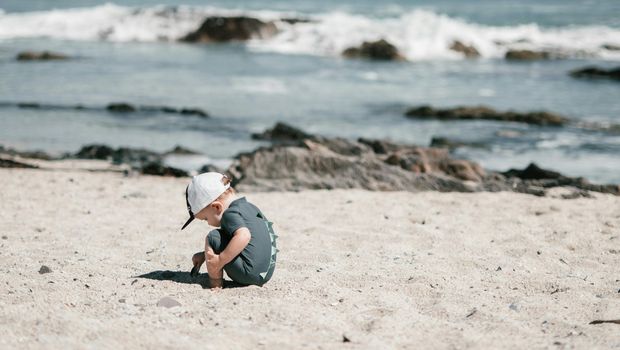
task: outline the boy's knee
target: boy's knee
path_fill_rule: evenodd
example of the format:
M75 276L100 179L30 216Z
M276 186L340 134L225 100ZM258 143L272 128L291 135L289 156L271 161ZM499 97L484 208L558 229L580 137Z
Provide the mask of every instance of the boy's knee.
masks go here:
M217 253L215 254L219 254L221 245L221 233L216 229L209 232L206 237L206 244L207 244Z

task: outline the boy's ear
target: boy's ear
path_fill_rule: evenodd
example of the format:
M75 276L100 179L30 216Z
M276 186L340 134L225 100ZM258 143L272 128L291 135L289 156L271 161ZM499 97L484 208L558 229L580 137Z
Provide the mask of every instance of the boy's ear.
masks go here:
M216 201L212 203L211 206L215 208L218 213L218 215L221 211L223 207L221 203L218 201Z

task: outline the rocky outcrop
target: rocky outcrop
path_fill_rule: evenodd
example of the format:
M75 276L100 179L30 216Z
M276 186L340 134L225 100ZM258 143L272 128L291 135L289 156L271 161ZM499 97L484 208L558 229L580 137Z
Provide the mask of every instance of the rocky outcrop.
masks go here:
M196 155L200 154L199 152L183 147L179 145L176 145L175 147L168 151L162 154L165 156L170 155Z
M34 51L25 51L20 53L15 57L19 61L37 61L60 60L66 60L71 58L66 55L60 53L56 53L47 51L38 52Z
M137 149L122 147L115 149L105 145L95 144L82 147L79 151L74 154L69 156L69 158L88 159L106 160L110 161L114 164L127 164L133 169L145 174L164 176L172 176L179 177L188 176L187 172L183 170L163 165L163 157L158 153L143 149Z
M465 57L470 58L476 58L480 56L480 54L476 48L474 46L470 45L466 45L459 41L454 41L450 47L451 50L453 51L462 53Z
M546 189L556 187L572 187L580 190L607 193L615 195L620 195L620 185L612 184L593 184L581 177L569 177L551 170L542 169L537 165L532 163L522 170L512 169L501 174L507 177L509 182L516 179L521 180L520 186L524 185L533 188L537 188Z
M360 47L352 47L343 51L342 56L349 58L362 58L376 60L405 60L404 56L401 55L396 47L384 39L372 42L363 42Z
M166 106L136 106L128 103L122 102L117 103L112 103L107 105L106 110L110 112L117 113L149 112L158 112L170 114L193 115L206 118L209 115L204 111L197 108L177 108Z
M412 108L405 113L408 118L424 119L455 120L492 120L508 122L517 122L537 125L554 126L561 126L567 124L570 120L563 116L545 111L529 112L524 113L509 111L504 112L495 110L485 106L461 107L442 109L438 109L425 105Z
M4 155L6 156L13 157L17 156L23 158L31 159L46 160L52 160L56 158L47 153L42 151L19 151L12 148L7 148L1 145L0 146L0 155Z
M458 148L464 147L479 148L487 148L486 144L479 142L470 142L455 140L443 137L433 137L431 140L430 147L447 148L451 150Z
M0 107L5 107L25 109L52 110L69 110L92 111L107 111L111 113L127 114L128 113L155 113L176 114L192 116L196 116L204 118L208 118L208 113L201 109L197 108L178 108L167 106L134 105L126 102L119 102L111 103L104 107L90 106L80 105L82 104L72 105L51 104L32 102L0 102Z
M484 176L484 171L477 165L467 161L451 159L447 150L403 145L384 140L360 139L356 141L340 138L331 138L315 135L311 135L284 123L278 123L274 127L259 135L260 139L272 141L273 145L269 147L262 147L252 152L240 154L228 170L233 176L235 185L249 189L270 190L282 189L287 190L344 188L362 188L372 190L408 190L419 189L449 191L467 191L472 190L461 181L465 180L477 181Z
M212 42L243 41L255 38L262 39L268 38L274 36L277 32L277 28L273 21L265 22L255 18L241 16L235 17L225 17L215 16L213 17L208 17L196 31L189 34L182 38L181 41L188 42L192 42L207 43Z
M510 60L521 60L519 61L528 60L542 60L554 58L554 56L551 52L543 51L521 50L508 50L505 55L505 59Z
M0 168L38 168L38 166L29 164L11 159L0 158Z
M609 44L605 44L601 46L601 47L607 50L614 51L620 51L620 45Z
M259 140L265 140L275 142L297 142L302 140L306 138L310 138L312 136L299 129L284 123L279 122L272 128L268 129L261 133L254 133L251 135L252 139Z
M446 148L421 147L396 143L386 140L328 138L320 136L307 134L298 129L282 124L264 134L270 134L275 129L296 131L287 135L284 144L280 138L270 138L274 143L270 146L238 155L227 172L232 175L234 186L243 191L255 191L354 188L387 191L401 190L410 191L428 190L469 192L478 191L511 191L543 196L550 187L567 186L581 190L620 194L620 188L616 185L592 185L583 179L566 177L554 172L531 166L521 171L513 170L503 173L485 171L475 162L453 158Z
M573 77L577 78L596 79L607 79L620 80L620 67L609 69L609 70L597 67L590 66L592 67L587 67L571 71L569 74Z
M129 113L137 111L136 107L127 103L112 103L108 105L107 104L106 108L108 111L118 113Z

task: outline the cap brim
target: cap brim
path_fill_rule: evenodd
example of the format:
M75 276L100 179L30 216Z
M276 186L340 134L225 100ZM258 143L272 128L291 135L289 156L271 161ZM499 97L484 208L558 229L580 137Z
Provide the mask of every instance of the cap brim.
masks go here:
M189 218L182 227L181 230L182 230L188 226L194 219L194 216L193 215L189 217Z
M191 223L194 219L194 215L191 209L191 207L189 201L189 194L188 192L189 188L189 184L186 188L185 197L186 195L186 204L188 211L189 215L189 219L186 222L182 227L181 230L182 230Z

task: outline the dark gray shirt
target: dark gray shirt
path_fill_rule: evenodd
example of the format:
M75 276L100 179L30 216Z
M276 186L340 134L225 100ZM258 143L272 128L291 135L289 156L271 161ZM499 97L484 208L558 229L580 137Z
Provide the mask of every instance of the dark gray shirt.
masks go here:
M251 232L251 238L248 244L240 254L248 273L255 275L265 275L268 271L271 265L275 266L276 247L275 238L275 234L271 228L271 224L257 207L243 197L233 201L223 214L221 221L221 230L222 234L227 236L227 240L232 239L234 232L240 228L245 227Z

